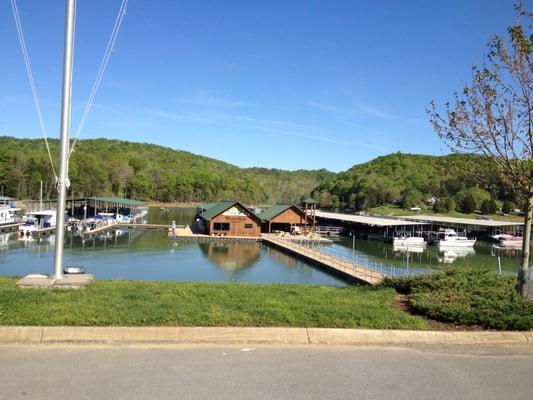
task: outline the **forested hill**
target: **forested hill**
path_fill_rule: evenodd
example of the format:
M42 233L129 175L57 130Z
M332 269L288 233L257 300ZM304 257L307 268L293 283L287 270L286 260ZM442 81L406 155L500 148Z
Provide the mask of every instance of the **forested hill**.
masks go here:
M337 174L323 169L312 171L303 170L293 171L259 168L242 168L220 161L186 152L155 145L103 139L80 140L70 161L70 177L74 196L95 195L111 195L166 202L208 202L226 199L237 199L248 204L272 204L278 202L296 202L311 193L324 208L366 209L399 201L404 208L419 205L429 198L447 199L448 209L479 208L484 200L508 200L516 202L512 193L508 193L489 159L472 155L427 156L397 153L380 157ZM0 183L6 195L18 198L38 198L40 180L44 181L45 197L53 197L53 176L43 140L0 137ZM58 141L50 141L53 156L58 155Z
M459 155L433 156L396 153L380 157L369 162L354 166L346 171L333 176L314 190L313 195L320 203L322 207L334 208L338 207L360 210L397 202L405 208L422 205L426 199L433 197L449 200L449 209L440 211L462 210L462 205L467 197L474 200L475 209L479 209L484 200L504 200L516 201L512 193L507 192L503 183L496 171L494 163L485 157L473 155Z
M334 174L326 170L308 171L286 171L274 169L252 168L245 169L220 161L186 152L155 145L103 139L80 140L71 158L69 175L74 196L93 195L112 195L169 202L207 202L225 199L237 199L250 204L271 204L277 202L296 202ZM40 181L44 182L45 196L53 196L53 176L43 140L0 137L0 184L4 189L4 194L18 198L38 198ZM57 168L58 141L50 141L52 154Z

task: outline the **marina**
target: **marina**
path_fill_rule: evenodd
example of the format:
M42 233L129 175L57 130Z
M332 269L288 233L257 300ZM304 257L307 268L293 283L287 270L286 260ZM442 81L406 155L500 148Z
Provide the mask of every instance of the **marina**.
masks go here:
M447 265L473 265L504 273L516 273L521 253L519 249L503 249L484 241L478 241L473 247L461 248L441 248L434 246L395 245L384 241L374 241L355 236L331 236L318 240L306 240L305 236L272 234L270 241L255 237L214 236L193 234L172 237L168 231L174 221L176 229L191 232L185 228L194 220L197 211L192 208L174 208L164 212L158 208L149 208L145 224L119 224L107 226L91 235L66 233L65 254L67 265L84 265L88 273L103 279L139 279L162 280L237 281L321 284L343 285L360 280L332 270L320 263L327 259L355 272L357 266L376 272L375 276L399 276L425 273L438 270ZM4 233L0 242L0 275L23 275L27 273L48 273L56 236L52 234L20 241L16 233ZM273 241L285 243L284 249ZM309 259L303 252L311 254L313 259ZM367 276L374 273L366 271Z

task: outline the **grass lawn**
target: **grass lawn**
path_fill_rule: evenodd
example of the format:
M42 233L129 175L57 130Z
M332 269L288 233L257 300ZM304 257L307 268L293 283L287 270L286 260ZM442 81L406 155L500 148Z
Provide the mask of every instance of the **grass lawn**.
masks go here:
M368 210L371 214L380 214L386 216L406 216L427 215L442 216L458 218L475 219L483 214L476 212L468 214L457 211L452 211L448 213L435 213L431 207L422 207L421 211L416 211L406 210L394 205L382 205L384 206L375 207ZM492 214L487 217L493 220L524 222L524 216L516 215L517 214L510 215Z
M391 306L396 293L393 288L360 286L334 287L329 286L229 283L192 283L96 280L85 290L37 289L23 289L15 287L16 277L0 277L0 325L41 325L45 326L62 325L87 326L255 326L362 328L429 329L426 320L395 309Z

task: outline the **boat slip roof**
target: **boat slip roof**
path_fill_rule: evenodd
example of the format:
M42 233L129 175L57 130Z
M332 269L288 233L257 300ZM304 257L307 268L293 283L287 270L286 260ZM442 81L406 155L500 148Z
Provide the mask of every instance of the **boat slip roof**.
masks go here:
M335 220L344 221L368 225L382 227L403 226L424 225L428 224L425 222L402 220L398 218L379 217L371 216L364 216L349 214L336 213L319 211L317 209L316 214L317 217Z
M474 219L441 216L419 215L414 216L402 216L398 218L401 218L416 221L420 221L428 223L443 223L461 225L466 225L488 227L520 226L524 224L516 221L500 221L496 220Z
M146 202L142 201L124 198L112 197L96 197L88 197L75 199L75 201L81 201L85 200L103 202L111 204L121 205L128 206L141 206L146 205Z

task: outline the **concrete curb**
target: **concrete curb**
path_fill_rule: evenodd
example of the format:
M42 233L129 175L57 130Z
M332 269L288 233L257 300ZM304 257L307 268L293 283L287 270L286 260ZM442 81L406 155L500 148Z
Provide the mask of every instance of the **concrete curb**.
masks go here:
M0 326L0 344L51 344L72 343L81 344L85 343L144 344L261 344L284 345L348 345L352 346L363 345L386 346L439 345L464 345L477 346L514 345L533 345L533 332L512 332L494 331L472 332L426 331L354 329L295 328L211 327L22 327Z

